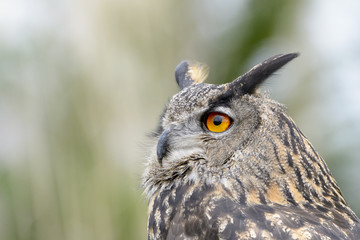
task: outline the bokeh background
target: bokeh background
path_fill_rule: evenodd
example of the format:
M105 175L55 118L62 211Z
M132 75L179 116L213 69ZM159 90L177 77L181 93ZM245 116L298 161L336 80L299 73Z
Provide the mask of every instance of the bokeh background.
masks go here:
M182 59L194 59L207 63L211 70L208 82L217 83L230 81L264 59L278 53L300 52L301 56L293 61L265 83L263 89L268 90L273 98L287 105L290 114L327 162L352 208L360 215L360 5L359 1L242 0L220 1L216 0L180 1L155 0L151 1L93 0L1 0L0 5L0 239L11 240L37 240L146 239L146 202L140 184L148 147L152 144L146 136L156 127L159 116L169 97L178 91L174 78L174 68Z

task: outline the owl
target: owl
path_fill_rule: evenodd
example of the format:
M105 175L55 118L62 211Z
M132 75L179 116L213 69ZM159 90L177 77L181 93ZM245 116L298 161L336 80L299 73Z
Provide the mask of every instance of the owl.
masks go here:
M265 94L257 91L258 86L277 70L296 57L296 52L274 56L255 66L248 72L229 83L218 85L203 83L207 75L206 67L201 63L186 61L180 63L175 70L175 77L180 91L171 98L160 118L159 126L153 137L154 145L150 152L147 165L143 178L143 185L149 201L148 239L315 239L360 239L360 225L359 220L345 200L335 180L324 161L287 113L284 106L271 99Z

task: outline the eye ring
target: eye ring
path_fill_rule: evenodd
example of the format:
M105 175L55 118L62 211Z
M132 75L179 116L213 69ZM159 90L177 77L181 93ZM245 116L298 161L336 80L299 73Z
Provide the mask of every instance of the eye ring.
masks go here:
M232 119L226 114L219 112L210 112L206 117L204 123L207 129L212 132L218 133L226 131L230 126L232 122Z

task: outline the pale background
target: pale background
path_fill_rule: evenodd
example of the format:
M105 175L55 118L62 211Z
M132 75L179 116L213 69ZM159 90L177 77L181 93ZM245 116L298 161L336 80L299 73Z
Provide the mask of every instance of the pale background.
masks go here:
M230 81L264 59L278 53L300 52L301 56L282 69L264 85L263 89L269 90L273 98L287 105L290 114L305 134L328 163L346 198L359 216L360 208L360 2L348 0L338 1L326 0L304 1L219 0L179 1L157 0L152 1L94 0L1 0L0 5L0 239L19 240L32 239L37 240L146 239L146 202L140 186L140 178L144 168L146 152L150 142L146 136L156 127L158 117L170 96L178 91L174 78L174 68L182 59L195 59L207 63L211 68L209 82L218 83Z

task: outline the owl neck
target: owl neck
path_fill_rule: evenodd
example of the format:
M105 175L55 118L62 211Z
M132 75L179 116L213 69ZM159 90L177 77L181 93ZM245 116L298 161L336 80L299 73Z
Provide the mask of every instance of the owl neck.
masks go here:
M303 208L334 208L343 213L350 216L354 216L354 214L347 205L335 180L331 174L326 164L314 149L308 140L296 126L292 119L280 112L276 126L265 126L259 130L260 136L255 136L255 139L263 138L262 146L258 152L254 151L255 147L253 146L241 150L242 160L233 165L239 168L236 172L240 173L237 178L226 180L228 182L223 186L230 186L229 189L234 189L237 194L232 196L239 202L246 204L276 204L297 206Z

